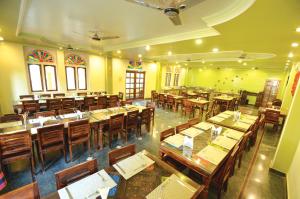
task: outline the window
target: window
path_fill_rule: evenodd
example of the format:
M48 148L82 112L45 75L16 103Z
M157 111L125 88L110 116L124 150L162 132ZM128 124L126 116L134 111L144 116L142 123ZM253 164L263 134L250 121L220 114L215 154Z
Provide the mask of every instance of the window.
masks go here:
M174 85L173 83L174 86L178 86L179 80L179 73L175 73L174 76Z
M49 91L57 91L57 85L56 70L55 66L51 65L44 65L44 70L45 80L46 90Z
M86 76L86 68L80 67L78 67L77 70L78 85L78 89L81 90L85 90L87 89Z
M144 97L145 72L133 71L126 71L126 99L143 99Z
M32 92L36 92L43 91L42 76L41 65L37 64L29 64L28 67L30 82Z
M76 90L75 74L75 67L73 67L67 66L66 69L66 76L67 86L67 90Z
M167 72L166 75L165 82L165 86L170 86L171 80L171 72Z

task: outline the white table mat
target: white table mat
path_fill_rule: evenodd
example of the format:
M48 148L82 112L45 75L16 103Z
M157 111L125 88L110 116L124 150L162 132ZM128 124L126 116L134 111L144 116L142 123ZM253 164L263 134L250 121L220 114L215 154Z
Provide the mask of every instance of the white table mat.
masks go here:
M204 159L214 164L214 165L218 165L226 156L227 154L228 153L222 150L217 148L210 145L208 145L199 152L197 154L200 158Z

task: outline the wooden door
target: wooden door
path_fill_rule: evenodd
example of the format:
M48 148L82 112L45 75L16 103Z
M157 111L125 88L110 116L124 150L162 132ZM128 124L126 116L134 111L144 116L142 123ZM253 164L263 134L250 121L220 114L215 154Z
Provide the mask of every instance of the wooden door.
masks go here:
M276 99L278 93L280 82L280 80L267 80L265 84L263 97L262 104L263 107L266 107L268 102L272 102L275 98Z
M140 99L144 99L144 95L145 79L145 72L137 71L126 71L126 79L125 83L126 93L126 100Z

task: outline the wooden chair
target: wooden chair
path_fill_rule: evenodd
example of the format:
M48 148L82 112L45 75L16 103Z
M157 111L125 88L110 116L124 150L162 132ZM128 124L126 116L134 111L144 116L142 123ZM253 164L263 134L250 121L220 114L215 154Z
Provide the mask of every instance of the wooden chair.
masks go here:
M53 110L57 112L61 109L61 99L47 99L47 110L51 111Z
M109 165L111 166L116 163L133 155L136 153L135 144L131 144L124 147L117 149L115 149L111 151L108 153Z
M56 113L53 109L52 111L48 111L38 112L34 114L34 117L37 118L42 117L46 117L55 116L56 114Z
M146 130L149 132L150 131L151 117L151 108L146 108L144 109L143 109L138 119L138 127L140 137L141 135L141 131L142 125L145 125L146 126Z
M67 109L62 109L58 111L58 114L61 115L73 113L75 113L76 109L75 111L75 108L71 108Z
M22 116L17 114L6 114L0 117L0 123L13 122L18 121L22 121Z
M238 168L242 167L241 166L242 158L243 158L243 154L245 150L247 147L248 141L252 133L252 131L250 131L244 134L242 139L239 145L239 150L237 152L237 156L236 160L237 158L239 162L238 163Z
M23 108L23 112L29 112L29 114L33 114L39 111L40 110L40 106L38 100L25 100L27 101L23 101L22 104Z
M19 98L22 99L30 100L34 100L34 95L20 95Z
M157 106L160 107L165 108L166 99L164 94L159 94L158 97L158 102Z
M64 135L64 124L59 124L55 125L47 126L40 128L38 128L37 131L38 143L39 155L41 162L42 170L45 171L45 163L44 165L45 159L45 155L49 152L56 151L60 151L63 153L66 163L66 153Z
M109 128L108 132L106 132L105 131L104 136L108 137L108 143L110 148L112 148L112 141L114 136L118 136L120 134L123 138L127 143L127 134L125 130L124 129L124 114L122 113L123 114L119 114L111 116L109 122Z
M279 99L274 99L272 102L272 106L281 107L282 103L283 102Z
M90 108L88 107L95 105L95 98L93 97L84 97L84 109L87 110Z
M217 190L217 198L220 199L221 197L222 188L225 192L227 191L228 181L231 176L234 165L234 160L235 162L236 157L239 147L239 145L236 145L224 164L224 166L220 169L218 173L217 172L213 178L212 183L216 188Z
M168 137L174 135L175 135L175 129L174 128L170 128L170 129L165 130L160 133L160 141L162 141Z
M130 105L132 105L132 101L130 100L124 100L122 101L121 102L121 106Z
M265 113L264 116L265 114L264 120L263 127L265 127L265 124L268 123L273 124L273 129L277 128L279 124L280 111L278 110L276 110L266 109Z
M31 134L29 131L25 130L26 131L22 131L10 134L0 134L0 156L1 168L3 168L2 165L6 165L14 162L18 160L29 160L30 162L32 179L34 182L34 159L32 149L32 143Z
M175 100L173 96L171 95L167 95L167 97L166 104L169 109L174 109L175 107Z
M87 161L83 163L78 164L69 168L63 170L56 173L55 174L57 190L61 189L67 186L72 183L98 172L97 160L96 159L92 159L94 160Z
M73 98L62 98L61 105L63 106L60 108L65 109L75 108L75 99Z
M76 94L78 95L76 96L87 96L87 92L80 92Z
M190 127L195 125L201 122L201 119L199 118L193 118L192 120L191 118L188 122Z
M90 105L88 110L91 111L92 111L100 109L98 105L92 105L91 107Z
M32 182L34 183L31 183L16 189L1 195L0 198L3 199L40 199L39 189L38 186L37 182Z
M184 112L185 117L188 113L189 117L192 115L194 118L194 109L193 104L189 101L187 100L189 99L183 99L182 102L182 115Z
M53 96L53 98L60 98L65 97L65 94L63 93L54 93Z
M119 92L118 94L118 98L121 102L123 99L124 93L123 92Z
M135 111L128 112L125 120L125 129L127 133L128 134L130 130L135 130L135 131L137 135L138 129L137 130L138 126L138 121L139 111L137 110Z
M51 98L51 94L41 94L39 95L40 99L47 98Z
M154 122L151 124L154 124L155 110L155 102L151 102L147 101L146 103L146 107L149 108L150 108L152 122Z
M70 157L70 161L72 161L73 154L72 150L73 146L81 144L87 144L89 154L90 152L90 129L89 120L87 119L83 120L75 121L69 123L68 132L68 141Z
M157 102L158 98L158 93L154 90L152 90L151 93L151 102Z
M97 104L100 109L103 109L107 108L107 97L105 96L99 96L97 100Z
M177 126L176 127L176 133L178 133L184 130L189 128L190 126L190 124L188 123L183 123L185 124L181 124Z
M108 102L108 106L111 107L117 107L118 105L119 98L118 95L111 95L109 98Z

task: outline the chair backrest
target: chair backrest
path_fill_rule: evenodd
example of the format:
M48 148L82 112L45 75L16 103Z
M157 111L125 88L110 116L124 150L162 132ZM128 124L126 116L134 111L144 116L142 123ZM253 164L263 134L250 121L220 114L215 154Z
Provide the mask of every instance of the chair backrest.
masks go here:
M239 145L239 152L240 152L244 151L247 146L248 140L250 136L251 136L253 132L252 131L248 131L248 132L244 134L242 139Z
M79 96L87 96L87 92L80 92L76 94Z
M122 113L120 114L114 115L110 117L109 124L109 129L110 133L112 131L116 131L120 130L124 128L124 114Z
M174 135L175 135L175 129L173 128L169 128L171 129L168 129L164 131L163 130L160 134L160 141L162 141L168 137Z
M201 121L200 118L197 117L197 118L190 119L188 122L190 126L196 125L197 124Z
M89 106L89 111L97 110L100 109L98 105L91 105L93 106Z
M130 145L117 149L115 149L111 151L108 153L109 165L111 166L119 161L131 156L135 154L136 152L135 148L135 144L130 144Z
M68 133L69 142L71 142L77 139L88 137L89 137L89 133L90 129L89 120L87 119L82 120L69 122Z
M126 127L134 125L137 125L138 118L139 112L137 109L136 111L132 111L127 113L126 120Z
M164 102L165 100L165 95L163 94L159 94L159 96L158 97L160 102Z
M175 100L173 96L171 95L167 95L167 103L171 103L174 104L175 102Z
M112 95L109 97L108 104L109 102L109 107L116 107L118 105L118 101L119 99L118 95Z
M124 96L123 92L119 92L118 96L119 100L123 100L123 96Z
M266 109L265 114L265 120L267 121L278 122L279 120L280 115L280 111L278 110L274 110Z
M97 172L98 172L97 164L97 160L96 159L92 159L94 160L87 161L63 170L56 173L55 174L57 190L61 189L70 184L84 178Z
M47 109L50 110L60 110L61 108L61 99L47 99Z
M40 110L40 106L39 105L38 100L27 100L22 102L23 110L24 112L28 112L32 113L36 112Z
M38 141L42 149L46 148L50 146L52 147L56 145L60 145L63 144L64 146L64 124L55 124L57 125L45 126L37 129L38 135Z
M33 183L28 184L19 188L6 193L1 195L0 198L3 199L22 199L20 198L29 199L40 199L39 189L38 186L37 182L33 182Z
M86 107L93 106L95 103L95 98L93 97L84 97L84 106Z
M151 120L151 109L152 108L148 107L144 109L143 109L141 113L141 123L144 124L148 124Z
M34 100L34 95L20 95L19 98L22 99Z
M76 107L75 106L75 99L73 98L62 98L62 103L61 101L62 105L62 109L67 109Z
M51 96L51 94L40 94L40 98L42 99L43 98L50 98Z
M55 93L54 95L53 93L53 98L58 98L65 97L65 93Z
M272 105L275 106L280 107L282 105L282 101L279 99L275 99L272 101Z
M193 106L192 102L191 102L187 99L183 99L182 102L183 106L185 109L185 111L190 112L193 110Z
M56 114L56 113L53 109L52 111L48 111L38 112L34 114L35 118L42 117L46 117L55 116Z
M70 114L71 113L75 113L75 109L73 108L69 108L67 109L60 109L58 112L59 115Z
M176 133L178 133L184 130L189 128L190 127L189 123L186 123L176 126Z
M105 96L99 96L97 101L97 105L98 105L100 109L105 109L107 106L107 97Z
M11 122L18 121L22 121L22 116L17 114L7 114L0 117L0 123Z
M13 157L11 156L17 155L23 153L31 153L32 149L32 142L31 135L29 131L21 131L19 132L18 132L10 134L0 134L0 160L8 156Z

